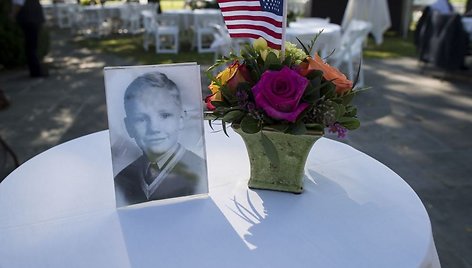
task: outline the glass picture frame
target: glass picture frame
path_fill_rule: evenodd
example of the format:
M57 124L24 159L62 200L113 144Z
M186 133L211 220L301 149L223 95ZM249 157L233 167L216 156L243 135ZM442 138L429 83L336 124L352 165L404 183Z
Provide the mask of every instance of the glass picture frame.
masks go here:
M208 181L204 135L200 67L195 63L137 66L104 67L104 73L111 151L116 203L117 207L133 205L151 201L187 197L208 194Z

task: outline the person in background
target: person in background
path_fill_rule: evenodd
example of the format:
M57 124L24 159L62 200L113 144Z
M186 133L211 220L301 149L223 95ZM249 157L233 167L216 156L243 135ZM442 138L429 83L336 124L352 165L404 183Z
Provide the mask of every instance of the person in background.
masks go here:
M34 78L39 77L44 77L48 75L46 70L41 64L38 52L39 38L42 26L45 21L45 19L41 5L39 0L12 0L13 8L12 6L11 18L16 20L24 34L24 47L30 76Z
M467 0L466 4L465 13L466 16L472 16L472 0Z
M437 1L430 5L431 9L438 12L442 14L446 14L455 13L454 8L450 2L449 0L437 0Z

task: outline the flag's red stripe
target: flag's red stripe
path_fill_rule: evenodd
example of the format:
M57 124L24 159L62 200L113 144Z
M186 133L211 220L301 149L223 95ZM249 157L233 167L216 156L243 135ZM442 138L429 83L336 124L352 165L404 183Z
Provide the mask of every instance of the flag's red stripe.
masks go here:
M277 27L282 27L282 22L280 22L268 17L260 16L241 15L237 15L239 16L224 16L224 20L226 21L235 20L246 20L259 21L263 21L271 24Z
M237 24L239 25L227 25L227 28L230 29L248 29L259 30L264 32L270 35L275 38L280 39L282 38L282 34L276 32L266 27L257 25L241 24Z
M230 7L226 7L220 8L222 12L239 11L262 11L261 7L259 6L232 6Z
M237 34L230 34L230 37L235 38L251 38L256 39L260 37L264 38L265 37L257 34L247 33L239 33ZM268 46L274 49L281 49L281 45L275 44L271 42L266 40L268 44Z

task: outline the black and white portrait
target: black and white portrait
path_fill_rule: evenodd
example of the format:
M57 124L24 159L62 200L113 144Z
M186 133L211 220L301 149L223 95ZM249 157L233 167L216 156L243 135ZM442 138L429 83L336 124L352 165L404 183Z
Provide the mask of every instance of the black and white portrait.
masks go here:
M120 207L150 201L208 193L208 189L203 127L200 73L199 66L195 64L177 64L173 65L165 65L105 68L105 82L115 189L116 203Z

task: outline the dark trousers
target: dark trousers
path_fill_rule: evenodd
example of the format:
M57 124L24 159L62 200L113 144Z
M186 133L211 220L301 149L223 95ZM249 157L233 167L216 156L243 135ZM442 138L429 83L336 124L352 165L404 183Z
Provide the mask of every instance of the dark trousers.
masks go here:
M40 60L38 53L39 36L41 28L41 24L29 23L21 23L20 26L24 34L24 45L25 53L30 74L31 77L37 77L42 75L42 72Z

